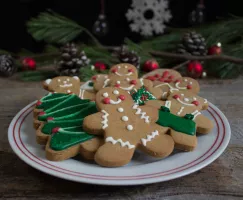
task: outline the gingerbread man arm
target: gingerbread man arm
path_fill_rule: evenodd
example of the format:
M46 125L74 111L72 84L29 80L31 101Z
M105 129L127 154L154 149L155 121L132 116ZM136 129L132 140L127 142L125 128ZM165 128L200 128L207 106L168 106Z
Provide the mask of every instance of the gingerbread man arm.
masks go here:
M141 115L144 111L145 112L145 116L149 116L150 123L153 123L157 121L159 116L158 116L157 112L158 114L158 110L155 108L154 107L145 105L146 106L139 106L138 108L142 109L141 110Z
M162 107L160 106L165 106L165 101L157 100L151 100L144 103L148 106L156 107L155 108L159 109Z
M201 114L197 116L196 117L194 120L197 125L197 132L202 134L206 134L210 132L213 128L214 126L212 121L205 116Z
M85 118L83 122L83 129L89 133L91 133L95 135L102 135L103 133L103 131L106 127L105 121L106 122L105 118L102 118L105 116L104 113L100 112L97 113L93 114L86 117Z

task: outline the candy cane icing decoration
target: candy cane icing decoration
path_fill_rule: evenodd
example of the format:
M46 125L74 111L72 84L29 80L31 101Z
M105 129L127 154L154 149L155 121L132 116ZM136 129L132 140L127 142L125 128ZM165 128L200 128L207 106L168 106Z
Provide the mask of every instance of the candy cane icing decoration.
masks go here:
M105 120L101 121L102 125L103 123L102 129L104 129L108 127L108 118L109 114L104 110L101 110L102 114L103 113L105 114L101 117Z
M124 142L120 139L116 140L112 137L110 136L111 137L107 137L105 141L106 142L110 142L114 145L117 143L121 143L119 144L123 147L127 146L129 150L130 149L135 148L135 145L130 144L130 142L128 141Z
M147 142L149 142L153 139L156 138L154 137L159 135L159 133L156 129L155 131L148 135L147 134L147 138L142 138L141 140L144 146L146 146Z
M140 115L141 115L141 119L145 119L145 122L147 123L151 122L149 120L149 116L146 116L146 112L140 112L142 111L140 107L139 109L137 104L134 104L132 108L136 110L137 110L135 114Z

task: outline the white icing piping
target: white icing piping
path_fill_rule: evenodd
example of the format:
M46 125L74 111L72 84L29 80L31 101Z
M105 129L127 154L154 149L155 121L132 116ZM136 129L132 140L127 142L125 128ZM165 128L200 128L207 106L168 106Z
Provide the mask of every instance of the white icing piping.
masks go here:
M138 79L140 80L141 86L143 86L144 85L143 78Z
M182 104L188 106L196 106L194 104L186 103L180 100L180 98L175 99L180 102Z
M162 94L162 98L166 98L167 96L167 92L163 92Z
M88 86L90 85L88 84L93 82L89 80L90 81L85 82L85 84L81 85L80 89L89 90L93 90L93 86Z
M155 136L158 136L159 134L159 133L156 129L155 131L151 133L152 134L145 136L148 138L142 138L141 140L144 146L146 146L146 143L151 141L151 140L155 138Z
M130 142L128 141L124 142L120 139L116 140L112 137L107 137L105 141L106 142L110 142L114 145L117 143L121 143L119 144L123 147L127 146L129 150L130 149L135 148L135 145L130 144Z
M139 118L144 119L145 119L146 124L147 123L151 122L149 120L149 116L146 116L146 112L141 112L141 108L138 108L138 105L134 104L132 108L136 110L137 110L135 114L140 115L142 116Z
M204 103L208 103L207 99L204 99Z
M129 76L133 74L134 73L130 72L126 74L120 74L119 72L115 72L116 75L121 76Z
M193 119L194 121L196 117L202 113L197 110L196 110L190 114L194 115Z
M128 87L119 87L124 90L129 91L132 89L134 89L132 88L136 85L132 85Z
M111 80L110 79L106 79L104 82L103 88L104 88L109 84L107 83Z
M123 100L119 99L116 101L115 101L111 99L110 98L110 103L113 104L117 104L122 103L120 102Z
M59 86L64 88L65 87L72 87L72 84L65 84L63 85L59 85Z
M179 115L183 112L184 108L183 105L177 113L177 115Z
M79 93L79 97L82 99L84 99L84 91L86 91L81 89Z
M175 84L176 88L181 89L188 89L185 87L181 87L179 86L180 82L178 82Z
M178 89L172 87L170 84L166 83L161 83L163 84L160 84L156 86L155 87L155 88L158 87L166 85L167 86L170 88L170 92L171 91L175 90L178 91Z
M170 110L171 105L171 101L166 101L165 103L165 107L169 108Z
M104 115L102 115L102 117L104 120L100 122L103 124L102 129L104 129L108 127L108 118L109 114L104 110L101 110L102 113L104 113Z

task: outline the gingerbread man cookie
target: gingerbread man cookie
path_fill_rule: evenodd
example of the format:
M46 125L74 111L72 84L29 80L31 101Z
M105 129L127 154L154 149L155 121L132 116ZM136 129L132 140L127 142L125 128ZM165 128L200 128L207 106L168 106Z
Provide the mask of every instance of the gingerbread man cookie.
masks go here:
M129 92L130 91L132 90L142 88L140 87L144 86L148 88L151 88L153 84L152 83L151 81L141 78L142 79L138 79L138 73L136 67L130 64L126 63L122 63L114 66L110 69L108 76L104 77L102 80L96 76L93 77L94 83L94 88L97 92L98 91L103 88L108 87L115 87L120 88Z
M167 69L159 69L144 75L145 78L150 80L153 81L154 88L153 88L152 92L155 94L160 94L158 99L162 99L165 100L171 92L180 90L183 91L187 90L197 95L200 89L199 83L194 79L189 77L181 77L181 76L178 71Z
M157 125L156 122L158 119L158 113L155 108L148 106L139 106L133 102L133 100L130 94L120 88L108 87L99 91L96 96L96 102L97 108L100 112L87 116L84 120L83 129L89 133L97 135L104 135L105 143L98 150L95 155L95 160L100 166L115 167L126 165L131 160L136 148L138 148L152 156L162 158L168 156L173 151L174 145L174 141L169 135L165 134L168 130L168 128Z
M34 125L36 129L36 139L37 143L41 144L46 145L46 155L47 159L54 161L58 161L67 159L76 155L79 153L86 159L94 159L94 155L99 146L103 143L103 139L96 137L85 132L82 127L84 117L90 114L96 113L97 111L95 103L87 99L82 100L74 94L50 93L37 102L35 112L37 116L34 120Z
M95 94L84 89L81 89L80 86L80 79L76 76L72 77L64 76L60 76L52 79L48 79L43 82L43 88L51 92L62 93L68 94L73 93L77 95L82 99L89 99L94 100L95 98Z
M197 143L196 132L200 133L205 134L209 133L212 129L213 125L212 121L203 115L200 111L207 109L208 105L207 100L194 94L187 91L175 91L169 95L167 101L157 100L153 100L145 102L146 105L152 106L160 110L160 119L156 122L163 126L171 127L170 131L170 135L171 135L175 142L175 147L182 150L188 151L192 151L196 147Z

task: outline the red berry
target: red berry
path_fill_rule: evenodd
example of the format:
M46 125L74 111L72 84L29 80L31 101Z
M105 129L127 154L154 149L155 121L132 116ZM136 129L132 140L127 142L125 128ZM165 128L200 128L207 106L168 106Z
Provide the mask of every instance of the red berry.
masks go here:
M163 82L169 83L173 80L166 80Z
M174 95L173 98L176 99L180 98L180 96L178 95Z
M149 76L145 78L152 81L154 81L156 80L156 78L152 76Z
M48 116L47 121L51 121L55 119L53 117L49 117Z
M43 103L41 101L37 101L36 106L39 106Z
M160 75L159 74L155 74L154 76L155 78L159 78Z
M39 116L45 115L47 113L43 112L41 112L40 111Z
M136 80L132 80L131 79L130 84L136 85L137 83L137 81Z
M123 100L121 101L125 100L125 95L119 95L119 99Z
M104 98L103 101L104 104L110 104L110 98Z
M134 72L134 70L132 69L128 69L128 72Z
M192 89L192 85L187 85L187 89Z
M92 80L96 80L97 78L98 77L94 76L93 75Z
M164 71L162 75L163 79L164 78L170 73L168 71Z
M172 79L175 77L172 75L171 75L167 78Z
M197 106L199 105L199 101L194 101L191 103Z
M115 87L120 88L120 84L115 84Z
M56 127L52 129L52 133L57 133L59 131L60 127Z
M113 70L112 68L112 73L116 73L118 71L115 67Z
M160 82L164 82L164 78L160 78L159 80Z
M176 83L180 83L181 82L178 78L175 82Z

